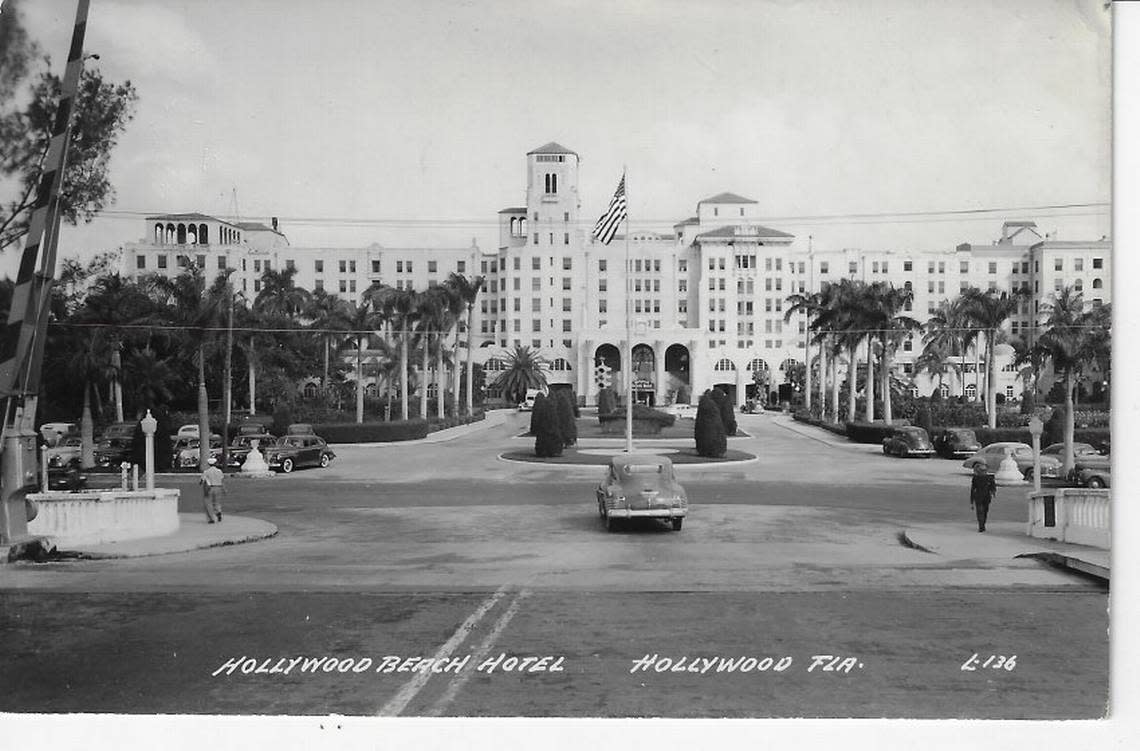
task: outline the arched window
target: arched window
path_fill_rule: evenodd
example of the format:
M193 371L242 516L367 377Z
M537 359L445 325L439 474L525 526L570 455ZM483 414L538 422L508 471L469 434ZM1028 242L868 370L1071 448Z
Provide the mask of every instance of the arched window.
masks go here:
M164 240L164 229L163 224L159 223L154 226L154 240L155 244L163 244Z
M1007 385L1005 388L1005 394L1007 399L1010 400L1014 399L1015 393L1015 387L1012 385Z
M489 372L492 371L501 371L506 369L505 363L500 358L489 358L484 365L484 370Z
M201 223L198 228L198 240L199 244L208 244L209 241L208 236L208 227L205 223Z
M714 371L735 371L736 369L735 365L730 358L723 358L718 361L714 367Z
M173 223L168 223L166 226L166 244L174 244L176 239L176 231L175 227Z
M552 363L551 370L556 371L570 371L571 369L570 363L564 358L555 358Z
M1074 289L1077 291L1083 291L1083 280L1078 278L1074 283Z
M1102 280L1099 278L1094 278L1092 284L1092 289L1102 289Z
M519 218L519 236L526 236L528 229L528 221L525 217Z
M198 244L197 227L193 224L188 225L187 236L189 244Z
M976 384L970 383L965 386L965 395L968 399L973 400L977 397L977 389Z
M177 233L176 240L177 244L185 244L187 239L186 234L186 225L181 223L177 225Z
M316 397L318 393L318 388L316 384L312 382L307 382L303 388L303 396L307 399L311 399Z
M919 390L917 385L912 384L909 389L910 395L914 398L919 398Z
M767 372L769 369L769 365L761 358L754 358L749 364L747 368L748 371L752 371Z
M366 385L364 390L366 396L373 397L378 397L378 386L374 383L370 383Z
M786 373L788 372L798 364L798 361L792 358L789 358L781 363L780 369Z
M939 385L939 389L940 397L944 399L948 398L950 394L950 390L949 386L944 383Z
M513 216L510 220L510 233L513 237L518 235L518 218Z

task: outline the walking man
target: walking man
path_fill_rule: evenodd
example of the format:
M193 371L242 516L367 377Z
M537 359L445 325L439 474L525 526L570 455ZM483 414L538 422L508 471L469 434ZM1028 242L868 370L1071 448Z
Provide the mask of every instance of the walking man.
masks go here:
M212 456L208 458L208 466L203 472L200 480L203 490L203 501L208 523L212 524L216 521L220 523L222 519L222 515L219 495L226 492L224 485L224 475L221 469L216 466L217 462L216 458Z
M971 481L970 498L971 507L975 509L977 518L979 532L984 532L990 504L996 493L996 482L994 476L990 474L984 464L976 464L974 468L974 474Z

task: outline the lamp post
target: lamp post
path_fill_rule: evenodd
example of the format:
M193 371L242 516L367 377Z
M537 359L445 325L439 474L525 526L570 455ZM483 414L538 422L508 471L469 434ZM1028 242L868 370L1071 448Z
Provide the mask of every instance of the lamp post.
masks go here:
M157 427L157 421L148 409L146 415L140 422L144 434L145 448L145 483L147 491L154 490L154 463L155 459L154 448L154 437Z
M1028 426L1032 439L1034 466L1033 473L1034 491L1037 492L1041 490L1040 470L1040 441L1043 429L1043 424L1039 417L1034 414L1029 421Z

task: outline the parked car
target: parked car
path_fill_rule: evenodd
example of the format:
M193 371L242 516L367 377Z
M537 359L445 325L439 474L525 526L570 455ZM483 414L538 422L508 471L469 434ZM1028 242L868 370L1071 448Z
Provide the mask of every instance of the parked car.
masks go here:
M176 443L177 449L174 455L174 467L181 469L190 469L199 467L199 458L200 440L196 437L184 437ZM222 437L218 434L211 434L209 438L210 443L209 447L210 455L219 460L222 454Z
M315 435L287 435L280 438L265 450L265 459L270 468L279 470L285 473L290 473L296 468L308 466L327 467L335 456L334 452L329 448L323 438Z
M80 463L82 451L82 439L76 435L69 435L60 439L58 443L46 450L45 457L49 468L62 468L74 463Z
M521 411L533 411L534 403L539 394L548 395L545 389L527 389L523 401L519 403L518 408Z
M237 435L228 449L227 466L238 470L243 465L251 449L254 441L259 441L259 450L264 454L276 439L273 435L266 433L246 433Z
M198 438L200 434L199 424L186 424L179 427L176 436L180 438Z
M99 437L99 441L117 439L124 439L128 441L132 441L135 433L136 422L118 422L109 425Z
M66 468L51 468L48 472L48 490L76 492L86 488L88 479L86 475L80 472L76 464Z
M54 422L52 423L46 423L40 426L40 433L46 443L50 448L58 445L59 441L70 434L79 434L79 428L76 423L66 422Z
M947 458L962 458L972 455L983 448L973 430L960 428L949 428L936 432L932 439L936 453Z
M665 405L660 410L666 413L674 415L677 418L695 419L697 409L696 405L675 403L676 404Z
M1095 468L1084 468L1077 471L1076 476L1076 480L1079 485L1093 489L1106 488L1111 487L1111 469L1107 466Z
M286 435L315 435L315 431L312 425L307 423L293 423L288 426L286 430Z
M1101 456L1102 452L1090 444L1081 442L1073 442L1073 449L1074 458L1078 459L1085 456ZM1064 442L1060 442L1049 445L1041 450L1041 454L1056 456L1059 460L1062 456L1064 451Z
M896 455L903 458L913 456L929 458L936 452L925 429L915 426L902 426L894 429L893 433L883 440L883 453L887 455Z
M598 512L605 522L607 530L613 530L618 519L641 518L654 518L671 521L674 530L680 531L688 509L686 492L676 479L672 462L666 457L647 454L624 454L613 457L604 477L596 489Z
M989 445L968 458L963 463L964 467L971 469L979 464L985 465L990 472L997 472L1008 448L1018 468L1026 479L1032 479L1034 463L1033 452L1032 448L1027 444L1019 442L998 442ZM1062 463L1055 457L1042 454L1040 458L1041 472L1041 478L1052 477L1061 477Z
M96 467L117 469L122 462L130 460L133 441L128 438L104 438L97 443L94 449L94 459Z

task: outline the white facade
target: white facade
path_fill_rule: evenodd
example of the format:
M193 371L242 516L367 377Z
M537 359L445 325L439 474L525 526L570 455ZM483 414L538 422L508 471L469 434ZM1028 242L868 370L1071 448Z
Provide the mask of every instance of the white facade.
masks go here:
M148 217L148 240L123 246L124 274L177 273L186 262L211 270L234 267L236 287L255 297L265 268L296 267L295 284L310 290L321 288L354 302L373 283L420 290L444 281L451 272L486 278L475 316L477 360L488 366L488 382L507 351L518 344L535 348L551 363L550 383L571 387L591 405L596 399L595 365L602 361L614 369L614 388L625 389L626 303L632 328L634 388L639 399L663 405L687 387L693 399L716 384L728 390L739 405L753 394L753 372L766 370L771 390L784 381L788 363L805 362L806 318L802 313L785 322L788 295L818 291L824 283L847 278L911 288L914 294L910 315L924 322L941 301L951 299L967 288L1030 291L1020 313L1007 322L1006 332L1033 340L1054 290L1074 284L1091 304L1110 303L1112 241L1071 242L1039 235L1033 222L1005 222L1000 239L985 245L964 244L942 250L874 250L818 248L788 233L759 224L760 206L757 201L727 192L697 202L695 216L679 221L671 234L634 231L604 247L588 233L596 216L581 216L578 154L553 142L526 153L527 205L500 210L498 251L483 252L478 248L301 248L291 246L276 224L232 223L195 213ZM914 374L914 361L923 348L920 336L901 345L892 362L896 374L927 395L935 385L926 374ZM965 373L945 381L948 395L977 394L983 381L971 352L963 362ZM998 391L1012 397L1021 393L1007 347L998 346Z

